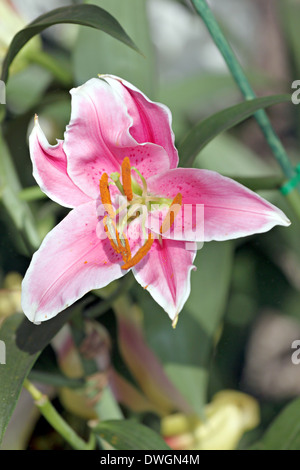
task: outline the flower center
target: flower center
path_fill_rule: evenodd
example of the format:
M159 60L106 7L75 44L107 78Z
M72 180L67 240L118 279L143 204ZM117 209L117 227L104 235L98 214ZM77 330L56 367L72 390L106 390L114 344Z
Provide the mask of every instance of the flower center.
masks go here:
M147 213L151 210L153 204L158 205L164 204L169 207L168 211L161 225L158 237L159 241L162 242L162 234L171 228L182 204L182 196L179 192L173 200L167 198L159 197L149 194L146 180L137 168L131 166L129 158L125 157L122 163L121 168L122 182L120 182L120 173L112 173L109 178L106 172L102 174L99 185L101 200L106 213L103 219L103 223L105 231L115 252L122 256L124 263L121 268L126 270L134 266L145 257L151 248L154 240L158 236L146 228ZM141 248L132 256L129 242L125 233L127 226L136 218L141 216L141 227L145 242ZM114 185L125 199L125 203L115 210L112 203L109 185ZM135 172L143 186L132 176L132 172Z

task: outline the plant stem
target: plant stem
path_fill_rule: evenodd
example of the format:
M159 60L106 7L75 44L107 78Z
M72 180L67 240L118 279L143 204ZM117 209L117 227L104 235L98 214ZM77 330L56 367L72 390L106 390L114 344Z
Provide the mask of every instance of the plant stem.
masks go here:
M251 86L231 47L225 37L205 0L191 0L197 12L202 18L211 36L222 55L235 81L246 100L250 100L256 98L256 95ZM258 110L254 115L272 151L277 161L281 167L286 177L290 179L295 175L295 171L289 160L288 156L273 128L265 111L263 110Z
M79 450L90 450L94 449L95 445L95 437L91 435L88 444L78 436L75 432L68 424L59 414L52 405L47 396L42 394L27 378L24 383L24 386L34 399L36 405L42 414L45 418L53 427L74 449Z

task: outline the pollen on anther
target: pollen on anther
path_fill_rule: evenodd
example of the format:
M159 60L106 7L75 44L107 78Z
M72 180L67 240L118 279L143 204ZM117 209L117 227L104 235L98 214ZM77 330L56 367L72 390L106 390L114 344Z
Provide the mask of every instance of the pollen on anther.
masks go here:
M150 250L154 241L154 239L152 236L151 232L149 232L147 241L145 243L130 260L129 260L122 266L120 267L124 270L126 270L134 266L142 260L147 254Z
M172 226L174 223L175 218L178 214L181 208L182 204L182 197L181 193L178 193L173 200L165 217L160 228L160 233L162 234L169 230Z
M133 195L131 177L131 170L130 161L128 157L125 157L123 161L121 166L122 174L122 181L124 193L129 201L133 200Z
M115 217L115 213L112 204L108 183L108 177L107 173L103 173L101 177L99 185L100 191L101 200L104 207L106 211L112 219Z

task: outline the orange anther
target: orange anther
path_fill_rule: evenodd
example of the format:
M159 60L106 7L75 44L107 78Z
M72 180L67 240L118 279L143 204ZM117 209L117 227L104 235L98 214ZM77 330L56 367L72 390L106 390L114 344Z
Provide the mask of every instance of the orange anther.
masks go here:
M178 193L173 200L165 217L160 228L160 233L162 234L164 233L171 228L174 222L175 218L178 214L181 208L182 202L182 197L181 193Z
M118 230L114 221L110 219L109 220L114 229L116 238L113 237L108 227L107 223L107 219L108 215L103 218L104 229L107 234L110 241L111 245L116 253L118 253L122 254L123 261L126 262L130 260L131 256L131 252L129 243L124 233L123 234L122 236L125 243L125 246L122 244Z
M130 247L129 242L125 235L123 233L123 237L125 242L125 257L123 257L123 261L126 262L128 262L131 258L131 251Z
M128 157L125 157L123 161L121 166L122 174L122 181L124 193L128 200L129 201L133 200L133 195L131 177L131 170L130 161Z
M108 175L105 173L103 173L100 180L100 192L101 200L106 212L108 213L111 218L115 218L115 213L112 205L109 188L108 183Z
M152 236L151 232L149 232L147 241L146 242L137 252L135 255L122 266L122 269L126 270L134 266L140 261L144 258L151 248L154 241L154 237L153 239Z
M125 243L125 247L122 243L118 232L116 228L116 236L118 244L119 250L119 251L122 255L123 261L126 262L130 260L131 256L131 252L129 243L124 233L123 234L122 236Z

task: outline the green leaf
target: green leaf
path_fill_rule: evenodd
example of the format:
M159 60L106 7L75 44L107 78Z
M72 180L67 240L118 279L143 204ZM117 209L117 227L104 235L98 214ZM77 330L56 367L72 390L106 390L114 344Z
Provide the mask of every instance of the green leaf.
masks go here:
M158 306L144 289L136 287L136 292L140 304L144 310L145 334L149 345L157 355L163 364L168 376L194 411L201 415L203 408L207 401L208 372L217 332L225 310L228 291L230 283L232 259L232 244L228 242L221 243L211 242L204 245L203 249L198 252L195 263L197 270L191 274L191 293L183 310L180 314L176 330L172 328L170 320L162 309Z
M190 131L179 145L180 165L183 166L188 167L192 166L195 158L200 151L215 137L219 134L233 127L254 114L260 109L276 104L288 101L290 101L290 95L276 95L267 97L254 99L232 106L221 111L200 122Z
M93 5L82 5L75 5L58 8L40 16L32 22L25 28L17 33L14 37L11 43L8 51L3 63L1 79L6 82L8 77L8 73L9 67L15 57L27 42L34 36L40 33L45 29L55 24L68 23L86 26L101 30L122 42L139 53L139 50L115 18L103 9Z
M170 449L161 437L153 431L147 427L130 420L111 420L109 421L104 421L99 423L93 428L93 432L112 446L115 450L170 450Z
M292 67L293 73L292 71L293 80L299 79L300 73L300 64L299 41L299 32L300 10L300 3L293 0L280 0L278 3L278 12L280 19L281 27L283 30L285 41L285 45ZM295 122L297 126L296 130L298 140L300 133L300 111L299 106L294 106L294 110L293 113ZM295 89L291 91L297 91ZM292 86L292 79L291 84Z
M22 114L30 110L35 105L41 101L42 97L52 80L51 74L46 70L34 65L30 65L18 73L12 75L6 87L7 103L9 109L15 114ZM35 78L35 84L33 87L32 79L33 75Z
M25 245L25 252L27 248L27 254L30 254L39 247L41 241L36 228L36 224L32 213L28 204L19 198L19 194L22 189L7 146L0 132L0 200L10 218L10 222L13 223L15 229L21 237Z
M176 138L180 141L185 135L190 128L189 124L198 122L201 118L215 110L219 110L220 104L222 102L224 107L229 106L240 99L240 93L232 77L227 73L203 73L202 70L201 74L172 81L168 80L160 84L159 88L158 101L164 103L171 109L172 115L172 125ZM247 71L247 75L254 86L258 89L263 89L267 87L278 86L282 85L266 76L262 76L256 71Z
M41 191L40 187L38 186L33 186L31 187L25 188L19 192L19 198L24 201L33 201L47 198L47 195Z
M278 166L265 161L258 156L242 142L230 134L226 133L218 136L211 141L197 156L194 163L194 168L213 170L218 172L225 176L232 178L241 183L249 187L253 190L272 189L279 187L284 182L284 178Z
M221 102L226 106L239 99L239 93L231 76L227 74L215 74L201 73L201 74L181 79L174 80L174 82L167 81L159 84L158 97L158 101L168 106L172 113L172 127L178 142L183 138L191 127L191 123L195 123L199 121L202 116L209 114L214 110L218 110Z
M82 303L78 303L76 307L69 308L62 312L56 317L45 322L40 325L36 325L28 321L23 315L18 314L11 317L4 321L0 330L0 340L4 341L6 346L6 365L0 365L0 382L1 386L0 403L0 443L11 415L15 407L24 381L41 351L48 344L74 312L77 308L81 308L85 301L83 299Z
M146 6L146 0L128 0L124 1L116 0L92 0L87 3L92 3L103 8L118 19L133 39L143 51L143 55L137 54L120 42L114 40L104 33L82 28L79 33L73 54L73 58L75 82L80 84L100 73L109 73L122 77L135 85L151 96L153 92L153 84L155 76L155 65L153 49L150 37ZM97 53L92 53L89 51L97 51Z
M300 399L297 398L283 410L270 426L260 440L251 447L252 450L300 450Z
M83 301L72 307L67 308L58 315L51 319L38 325L34 324L23 316L23 321L20 325L16 333L16 337L15 339L17 347L30 354L34 354L44 349L49 343L55 335L70 318L80 307L80 305L84 304L85 300L81 300Z
M119 420L123 418L123 415L118 403L112 392L110 387L105 387L103 391L102 390L101 400L98 400L94 407L95 412L101 421L110 419Z
M50 385L57 387L67 387L72 389L76 389L81 388L85 385L84 379L78 379L70 378L66 376L61 373L46 372L38 370L33 370L30 372L29 379L30 381L34 381Z
M0 340L4 341L6 348L6 364L0 364L0 382L1 386L0 403L0 444L12 413L17 403L23 382L33 365L38 355L38 353L30 354L28 352L22 351L16 346L15 339L16 331L25 316L20 314L16 314L5 320L0 329Z
M255 177L235 177L234 179L241 184L247 187L253 191L269 190L278 188L282 185L284 181L284 177L279 175L277 176L273 175L275 176Z

